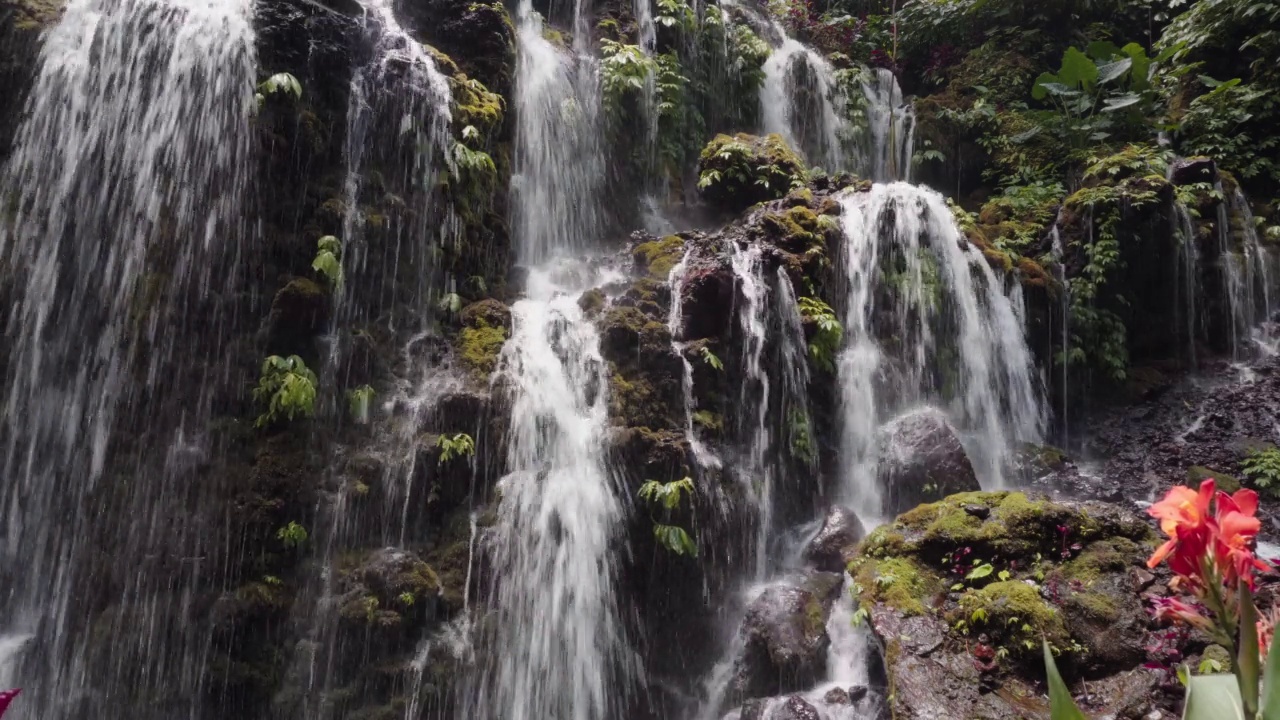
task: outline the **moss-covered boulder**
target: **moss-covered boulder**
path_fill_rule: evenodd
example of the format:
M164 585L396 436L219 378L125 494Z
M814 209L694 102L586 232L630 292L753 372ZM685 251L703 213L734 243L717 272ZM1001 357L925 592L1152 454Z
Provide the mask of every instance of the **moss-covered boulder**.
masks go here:
M496 300L488 299L467 306L461 312L462 326L457 335L458 352L463 365L470 370L475 378L482 380L488 377L496 367L499 353L508 337L511 320L510 309Z
M967 717L1002 718L1049 717L1040 684L1043 679L1042 639L1049 642L1068 681L1088 679L1090 694L1084 700L1087 713L1122 712L1128 718L1139 704L1150 710L1151 692L1160 679L1140 667L1150 640L1139 586L1132 580L1153 548L1154 536L1149 524L1125 509L1098 503L1063 503L1033 499L1016 492L966 492L915 509L870 533L849 566L858 600L883 648L894 718Z
M805 182L807 173L805 164L780 135L772 134L762 137L740 133L734 136L718 135L710 141L701 153L698 168L700 174L699 187L707 201L730 210L741 210L760 202L782 198Z
M683 256L685 244L684 239L677 235L672 235L659 239L651 240L637 245L633 252L633 258L638 269L646 273L652 278L665 281L669 276L672 269L679 263Z

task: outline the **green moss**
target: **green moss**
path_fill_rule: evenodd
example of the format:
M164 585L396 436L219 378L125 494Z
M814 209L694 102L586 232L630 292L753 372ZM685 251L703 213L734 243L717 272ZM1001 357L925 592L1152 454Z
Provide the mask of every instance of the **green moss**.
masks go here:
M602 290L598 288L594 288L584 292L579 299L578 304L583 313L589 317L596 316L604 306L606 298Z
M785 201L788 206L793 207L799 207L812 208L814 203L814 196L812 190L806 187L801 187L793 190L786 196Z
M1242 488L1239 480L1233 476L1202 466L1192 466L1187 471L1185 485L1197 489L1205 479L1214 479L1218 489L1228 493L1233 493Z
M722 415L706 410L700 410L693 413L693 422L699 427L710 433L717 434L721 433L724 428L724 420Z
M819 222L819 217L807 207L791 207L781 212L764 214L760 220L761 224L778 245L793 252L799 252L816 247L821 248L825 245L823 233L828 227Z
M1205 648L1201 655L1202 662L1206 660L1216 662L1218 667L1211 672L1231 673L1233 669L1233 661L1230 652L1222 646L1217 644L1211 644ZM1197 674L1201 674L1197 668L1196 670Z
M709 142L700 155L699 166L699 186L707 200L730 209L739 210L759 202L782 198L792 190L801 186L807 178L806 166L801 159L786 143L781 136L774 134L762 137L740 133L736 136L718 135Z
M826 622L826 614L822 603L816 598L810 597L805 606L805 634L808 636L819 636L824 630Z
M659 240L643 243L637 246L633 253L633 258L639 268L647 271L651 277L665 281L669 277L671 270L682 260L685 244L684 238L674 235L670 235Z
M903 557L891 557L878 560L869 558L857 568L856 582L860 590L859 599L865 606L880 603L896 610L906 616L924 615L942 589L937 577L924 570L911 559Z
M962 596L959 603L961 615L953 620L966 622L971 629L987 632L994 640L1025 660L1032 660L1041 654L1041 637L1057 648L1069 648L1072 643L1061 614L1043 598L1035 587L1018 579L993 583L979 590L968 590Z
M507 330L501 327L490 327L481 320L476 327L464 327L459 334L459 347L462 359L467 366L477 373L487 377L495 369L501 349L507 338Z

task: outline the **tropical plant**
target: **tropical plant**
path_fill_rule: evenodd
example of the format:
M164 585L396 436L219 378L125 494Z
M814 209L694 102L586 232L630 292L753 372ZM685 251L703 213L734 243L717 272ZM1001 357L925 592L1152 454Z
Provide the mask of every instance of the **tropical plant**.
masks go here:
M817 329L810 341L808 348L810 357L818 367L829 372L834 372L836 368L835 361L843 340L843 326L836 317L834 310L826 302L814 297L800 297L797 302L799 312L804 319L815 323Z
M663 483L651 480L645 482L638 492L639 497L649 504L651 511L656 508L661 510L665 519L669 518L672 512L680 508L684 498L692 498L694 487L692 479L687 477L680 480ZM697 547L690 535L681 527L653 518L654 536L659 545L678 555L697 556Z
M1166 561L1176 577L1178 587L1192 596L1190 603L1173 597L1159 601L1156 617L1188 625L1223 647L1234 660L1235 672L1193 675L1184 668L1182 673L1187 689L1183 716L1184 720L1268 719L1280 716L1280 654L1273 639L1280 613L1275 609L1261 616L1252 597L1259 572L1269 572L1271 567L1256 557L1252 548L1261 525L1257 518L1258 496L1253 490L1241 490L1231 495L1216 490L1215 480L1207 479L1198 490L1174 486L1163 499L1148 509L1168 538L1147 561L1151 569ZM1083 720L1084 716L1076 706L1057 671L1047 644L1045 651L1053 720Z
M295 76L287 72L279 72L265 79L257 85L256 99L260 108L268 97L279 95L286 97L291 97L296 100L300 100L302 96L302 86Z
M354 389L348 391L347 396L350 413L357 423L363 424L367 424L369 420L369 410L371 401L374 397L375 393L372 387L366 384Z
M718 356L707 347L703 346L699 351L703 361L705 363L713 369L722 372L724 369L724 365Z
M1257 487L1275 492L1280 489L1280 449L1272 446L1264 449L1251 449L1242 464L1242 474L1247 478Z
M266 411L257 417L254 425L261 428L281 420L293 421L298 416L309 417L313 415L318 382L314 373L307 368L303 360L296 355L285 358L273 355L264 360L258 385L253 392L254 402L266 405Z
M317 242L317 253L312 263L312 268L326 278L333 288L340 289L342 285L344 276L341 262L342 242L334 235L324 235Z
M1061 134L1075 148L1108 139L1125 126L1142 126L1152 113L1159 95L1152 83L1157 68L1175 54L1175 48L1164 49L1156 58L1150 58L1140 44L1130 43L1121 48L1108 41L1094 41L1083 50L1070 46L1064 53L1059 70L1055 73L1042 73L1033 83L1032 98L1048 102L1056 111L1039 115L1047 130Z
M292 521L277 530L276 536L286 548L297 548L303 545L307 540L309 535L305 527L294 521Z
M443 465L458 457L472 457L475 453L475 447L473 439L469 434L458 433L451 436L442 434L437 440L436 444L440 451L438 463Z

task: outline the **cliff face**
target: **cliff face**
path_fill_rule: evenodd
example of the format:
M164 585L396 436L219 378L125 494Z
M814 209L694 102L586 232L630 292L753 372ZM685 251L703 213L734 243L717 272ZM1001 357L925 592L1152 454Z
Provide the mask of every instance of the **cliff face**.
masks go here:
M605 277L574 300L596 336L606 410L599 440L624 519L611 547L629 677L608 702L623 717L656 719L742 708L742 717L815 717L815 706L892 707L896 716L923 717L959 702L1001 718L1044 711L1008 699L1036 694L1024 641L1044 631L1073 657L1065 672L1097 689L1094 707L1143 718L1169 710L1160 675L1138 671L1150 642L1142 602L1155 579L1137 572L1150 535L1144 523L1110 506L1048 503L1015 493L976 493L999 464L972 448L999 448L1004 483L1115 501L1143 500L1149 485L1179 481L1191 466L1237 471L1246 452L1268 447L1269 417L1244 410L1249 388L1210 398L1172 383L1211 354L1230 355L1260 317L1251 307L1270 287L1229 288L1231 259L1261 252L1250 205L1212 159L1170 160L1149 144L1097 143L1097 157L1063 159L1002 96L998 118L975 119L978 96L1023 91L1045 60L1029 52L962 46L945 84L906 65L895 70L931 94L915 103L918 136L958 157L943 164L914 158L928 181L962 201L949 208L925 189L887 191L833 167L815 172L780 134L715 134L758 130L763 66L782 30L747 11L716 24L659 4L654 56L628 54L647 26L628 3L602 3L590 18L588 46L607 48L602 74L603 189L598 255L564 272ZM516 264L512 225L517 163L517 31L503 3L408 0L394 4L264 0L254 7L258 85L246 216L207 286L170 285L172 249L195 240L174 235L165 209L155 212L131 298L119 383L133 389L102 447L98 483L62 502L77 536L52 554L68 609L57 634L35 623L19 668L46 685L34 701L50 717L80 717L105 696L137 718L464 717L486 686L478 677L506 651L492 604L507 572L495 544L514 481L538 482L548 468L512 474L513 406L521 394L508 345L531 276ZM58 19L58 7L7 0L0 16L0 167L8 159L39 69L42 29ZM1109 489L1040 441L1044 396L1060 438L1073 439L1105 408ZM827 665L857 595L881 656L855 685ZM823 109L818 69L858 88L875 85L842 50L778 74L801 87L799 107ZM312 373L307 411L274 417L272 369L295 359ZM997 196L984 173L1016 158L1054 175ZM858 439L848 395L859 357L880 362L864 379L878 390ZM948 564L975 550L1010 574L958 585ZM21 268L0 245L0 300L11 306ZM1210 427L1183 435L1177 403L1202 403ZM574 45L558 6L542 37L559 50ZM874 459L850 495L851 443ZM807 127L790 139L811 147L850 140ZM561 317L547 345L567 364L569 321ZM816 46L840 41L815 25L796 33ZM1134 457L1159 446L1156 480ZM892 520L864 540L859 515ZM32 491L5 478L14 509ZM582 107L555 108L564 124L583 120ZM991 145L992 122L1019 147ZM745 600L739 588L751 581L773 585ZM538 433L556 433L557 418L537 418ZM0 581L19 578L21 565L3 564ZM2 348L0 366L13 375L12 348ZM1008 364L1017 349L1029 349L1024 368ZM781 556L786 577L762 569ZM853 337L868 355L845 357ZM805 693L831 679L820 700Z

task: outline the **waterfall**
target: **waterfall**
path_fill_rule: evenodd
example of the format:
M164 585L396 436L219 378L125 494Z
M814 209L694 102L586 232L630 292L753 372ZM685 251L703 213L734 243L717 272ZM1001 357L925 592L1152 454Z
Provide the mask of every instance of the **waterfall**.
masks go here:
M542 36L542 22L525 0L518 11L517 125L515 155L515 235L522 263L530 267L523 298L512 306L514 330L501 355L494 385L509 395L511 423L507 451L509 474L500 481L499 516L493 539L494 566L502 569L489 594L494 613L485 646L491 650L470 693L468 716L483 720L605 720L622 712L637 673L635 654L629 649L616 594L616 546L623 525L624 507L616 477L606 461L605 443L608 426L608 367L600 354L598 331L577 303L583 291L621 276L599 273L568 255L589 248L600 233L603 173L595 63L589 54L588 15L580 3L575 8L574 53L565 57Z
M495 580L497 615L490 649L497 650L469 717L518 720L544 718L596 720L613 717L624 705L633 667L617 605L613 545L622 526L623 508L603 449L607 418L608 376L594 325L578 305L578 297L598 279L575 261L562 261L531 271L526 298L512 306L515 329L501 356L499 376L512 384L511 428L507 454L512 472L500 481L501 500L495 565L503 576Z
M519 243L521 263L539 263L560 252L587 249L603 224L599 200L605 176L604 155L599 124L600 101L595 59L589 54L590 32L581 8L577 8L573 54L565 56L543 36L543 20L533 11L531 0L522 0L518 10L517 40L518 50L515 100L517 120L513 185L515 206L513 231Z
M12 212L0 224L0 266L17 269L4 329L9 352L3 422L0 575L6 589L0 604L0 636L31 636L20 658L0 667L0 684L22 684L29 689L9 713L16 719L83 716L91 685L118 697L178 697L194 713L205 678L205 633L195 625L159 628L167 606L179 614L202 570L199 563L168 567L174 556L201 556L197 529L181 524L180 509L200 489L188 487L190 464L206 452L202 434L228 329L243 254L252 244L244 206L253 166L251 120L256 63L251 3L246 0L72 0L43 41L39 69L8 164L0 174L0 199ZM120 594L106 634L115 638L111 663L91 668L86 618L93 611L83 585L109 576ZM148 450L120 448L121 441L145 434Z
M897 79L890 69L877 68L864 73L863 90L865 96L869 131L871 138L871 157L868 166L863 168L863 174L878 182L897 180L909 181L914 146L915 117L913 104L905 100Z
M845 313L846 347L838 361L844 422L842 445L848 470L845 491L864 518L880 516L880 491L875 478L875 430L898 412L922 405L939 405L957 427L980 480L989 488L1004 485L1004 471L1016 441L1037 441L1047 421L1040 400L1032 360L1016 309L982 254L963 239L942 197L935 192L902 183L876 184L869 192L844 195L842 221L846 238L844 273L848 287Z
M457 220L449 214L440 222L429 203L441 168L437 157L453 163L449 133L451 93L447 80L425 48L410 36L395 16L391 0L362 0L362 29L369 56L352 74L348 104L345 154L346 176L343 186L344 215L341 235L344 272L356 285L381 288L381 295L395 297L399 266L414 267L420 287L410 289L416 309L425 310L431 273L428 267L433 234L443 243L456 228ZM423 204L407 228L398 216L390 219L395 240L384 243L398 256L390 259L371 255L371 243L366 236L366 217L361 208L365 179L372 169L416 205ZM335 326L350 324L336 318ZM341 293L335 293L342 309Z
M763 68L765 77L760 90L760 101L764 133L778 133L794 148L802 152L810 162L831 172L857 170L862 164L856 149L851 147L848 139L851 134L845 115L845 101L836 81L835 70L821 54L784 34L783 40L766 61ZM778 34L784 32L775 24Z
M1182 315L1185 328L1188 357L1190 366L1194 368L1196 361L1196 344L1199 338L1198 323L1200 293L1199 288L1200 259L1195 230L1189 208L1181 202L1175 202L1172 220L1174 233L1178 239L1179 269L1182 276L1178 289L1178 306Z
M1218 206L1218 234L1221 265L1232 321L1232 351L1238 355L1248 351L1256 340L1255 334L1262 322L1270 321L1275 311L1273 304L1275 287L1273 283L1275 259L1272 254L1260 245L1253 217L1247 199L1239 188L1234 188ZM1233 237L1233 227L1238 231L1238 236ZM1217 186L1220 192L1223 186L1218 182ZM1231 221L1233 215L1236 219L1234 226Z

